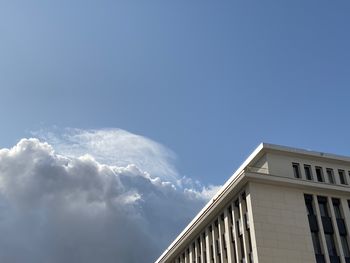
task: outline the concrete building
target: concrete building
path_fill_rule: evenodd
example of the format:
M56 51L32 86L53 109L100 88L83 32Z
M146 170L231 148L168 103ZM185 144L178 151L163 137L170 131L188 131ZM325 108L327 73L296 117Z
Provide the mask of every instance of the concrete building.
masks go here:
M337 262L350 263L349 239L350 223L350 157L346 157L323 153L310 151L262 143L232 176L215 196L200 212L164 252L155 263L239 263L243 262L252 263L294 263L299 262L308 263L321 262L332 263Z

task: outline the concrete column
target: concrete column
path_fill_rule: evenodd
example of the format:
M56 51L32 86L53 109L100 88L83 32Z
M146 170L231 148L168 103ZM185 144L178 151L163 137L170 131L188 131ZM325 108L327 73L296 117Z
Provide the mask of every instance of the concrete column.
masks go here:
M227 241L223 239L225 239L225 233L224 222L221 217L221 213L218 219L218 223L219 237L220 249L221 261L219 262L227 263L227 260L225 255L225 251L224 246L225 248L225 241Z
M214 222L212 224L212 239L213 249L213 253L214 263L217 263L218 254L217 253L217 244L216 240L217 234L217 230L215 224L215 219Z
M237 226L238 223L236 222L239 220L238 211L240 209L235 206L235 200L232 205L233 209L232 208L233 214L233 223L234 233L235 243L236 249L235 247L236 252L236 256L237 262L241 262L240 261L242 258L241 250L240 247L241 245L239 241L239 230Z
M232 238L230 233L231 229L230 227L231 227L228 209L226 208L224 212L224 219L225 231L225 235L227 250L227 260L229 263L234 262L233 259L233 247Z
M246 206L247 204L246 210L248 214L248 217L250 228L251 241L253 257L256 262L258 262L258 255L256 239L254 221L254 215L252 207L252 194L250 185L248 185L248 186L246 189Z
M210 257L210 234L209 227L206 227L205 232L205 236L206 252L206 262L208 263L212 262L210 260L211 255Z
M194 243L190 243L189 248L189 263L193 263L194 261L194 255L195 253L193 248L193 244L196 244Z
M246 232L246 228L244 222L244 218L245 210L246 212L245 205L242 203L244 202L242 199L241 194L239 197L239 206L241 217L241 223L243 238L244 251L245 255L246 262L250 262L248 261L249 255L249 244L248 237Z
M202 262L200 263L204 263L206 261L204 260L206 257L206 249L205 238L203 238L203 234L201 234L200 237L201 254L201 260Z

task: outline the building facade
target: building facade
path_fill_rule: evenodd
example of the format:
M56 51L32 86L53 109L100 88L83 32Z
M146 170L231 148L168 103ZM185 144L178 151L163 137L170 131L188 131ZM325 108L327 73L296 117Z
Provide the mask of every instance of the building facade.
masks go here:
M319 262L332 263L350 263L349 235L350 227L350 158L341 156L310 151L263 143L257 148L208 203L157 260L156 263L258 263L294 263L298 262L309 263Z

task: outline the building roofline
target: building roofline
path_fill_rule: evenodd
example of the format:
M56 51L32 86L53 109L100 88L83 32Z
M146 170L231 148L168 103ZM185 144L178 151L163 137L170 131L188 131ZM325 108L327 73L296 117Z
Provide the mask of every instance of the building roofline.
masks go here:
M274 144L266 143L262 143L264 149L267 149L279 151L286 152L294 154L298 154L310 156L314 157L330 159L343 162L350 162L350 157L346 156L333 154L329 153L321 152L310 150L285 146Z
M276 151L283 152L289 154L297 154L306 156L310 156L318 158L330 159L343 162L350 162L350 157L332 154L328 153L320 152L285 146L275 144L265 143L260 143L244 162L240 166L211 199L207 203L195 217L191 221L185 228L175 239L170 245L154 263L158 263L167 256L167 255L181 240L198 222L202 215L206 213L213 207L213 203L218 203L221 199L222 195L233 182L244 170L252 161L259 158L263 154L267 152Z
M185 228L176 238L170 245L156 261L156 263L159 263L170 251L170 250L174 248L182 238L191 228L198 220L201 216L209 210L214 202L218 202L219 197L232 182L244 169L261 151L264 147L264 143L261 143L250 155L243 163L226 182L220 189L207 203L201 210L191 221Z

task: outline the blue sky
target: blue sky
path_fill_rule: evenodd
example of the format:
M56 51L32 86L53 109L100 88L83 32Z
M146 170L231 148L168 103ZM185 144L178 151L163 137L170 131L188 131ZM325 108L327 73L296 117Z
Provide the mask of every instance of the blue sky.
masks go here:
M222 184L254 148L262 141L342 154L349 155L350 40L349 32L350 18L350 5L348 1L161 1L9 1L0 1L0 95L1 147L11 147L21 138L30 136L30 132L54 126L85 129L120 128L152 139L171 149L177 156L176 166L180 173L208 184Z
M215 1L197 0L157 1L153 0L97 1L38 1L1 0L0 5L0 203L1 210L0 227L0 261L5 263L72 262L152 262L166 247L260 142L267 142L350 156L349 128L350 68L350 1L298 1ZM37 136L41 141L25 138Z

